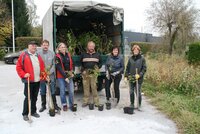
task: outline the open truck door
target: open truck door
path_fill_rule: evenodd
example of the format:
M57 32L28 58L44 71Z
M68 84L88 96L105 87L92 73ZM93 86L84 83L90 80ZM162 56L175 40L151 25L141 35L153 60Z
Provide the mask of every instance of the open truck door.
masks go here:
M75 67L74 70L77 77L75 77L75 88L76 86L80 89L82 89L81 85L82 81L81 82L80 67L81 66L80 59L80 54L85 50L87 41L92 40L89 38L92 38L96 45L96 51L100 53L102 58L103 64L102 68L100 70L101 74L98 78L98 90L102 89L103 82L105 78L105 63L107 58L107 54L110 53L110 48L114 45L120 47L120 51L123 56L124 52L124 36L123 38L124 13L123 9L105 4L92 1L55 1L49 9L43 19L43 39L47 39L50 43L50 49L54 51L56 50L56 47L59 42L63 42L67 44L69 50L72 56L73 62Z

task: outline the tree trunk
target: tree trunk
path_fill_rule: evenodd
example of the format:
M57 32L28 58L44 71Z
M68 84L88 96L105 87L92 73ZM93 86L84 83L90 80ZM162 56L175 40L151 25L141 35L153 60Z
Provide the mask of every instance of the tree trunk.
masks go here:
M177 33L179 28L177 28L179 27L175 28L175 30L172 35L173 36L168 37L170 38L169 47L169 55L171 56L172 55L174 42L177 36Z

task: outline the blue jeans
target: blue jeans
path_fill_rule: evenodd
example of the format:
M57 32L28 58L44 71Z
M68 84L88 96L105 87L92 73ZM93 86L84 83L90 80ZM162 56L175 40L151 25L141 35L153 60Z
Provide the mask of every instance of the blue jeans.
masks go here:
M45 81L41 81L40 84L40 95L46 95L46 87L47 89L46 82ZM55 81L51 81L50 85L51 95L54 95L55 93Z
M64 78L58 78L58 82L60 90L60 94L61 102L63 106L67 105L67 103L65 91L66 87L67 87L69 95L69 99L68 97L69 103L69 107L70 109L73 105L74 101L74 85L72 77L70 80L69 78L69 83L66 82Z

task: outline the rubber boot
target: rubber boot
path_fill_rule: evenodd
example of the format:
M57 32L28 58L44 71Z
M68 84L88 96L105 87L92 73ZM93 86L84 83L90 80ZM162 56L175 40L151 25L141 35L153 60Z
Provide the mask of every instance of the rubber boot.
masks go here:
M41 95L41 102L42 102L41 106L42 106L40 110L39 111L39 112L43 112L46 108L46 95Z
M52 95L52 98L55 110L61 110L60 106L59 108L56 101L56 96L54 95Z

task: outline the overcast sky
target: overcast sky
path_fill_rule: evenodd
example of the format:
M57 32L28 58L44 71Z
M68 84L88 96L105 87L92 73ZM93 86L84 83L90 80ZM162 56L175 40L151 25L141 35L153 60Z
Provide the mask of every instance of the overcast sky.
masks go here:
M108 4L112 6L115 6L120 7L124 9L124 29L127 30L131 30L137 32L142 32L153 33L154 35L158 35L157 34L154 30L153 32L152 29L149 24L146 18L145 10L149 8L150 6L150 4L153 0L113 0L93 0L95 1ZM40 25L42 23L42 19L49 8L55 0L38 0L34 0L34 1L37 6L37 14L40 18L39 17L39 21ZM200 9L200 0L193 0L196 6L196 7ZM57 1L64 1L62 0L56 0ZM73 0L72 0L70 1L75 1ZM81 0L83 1L85 0Z

